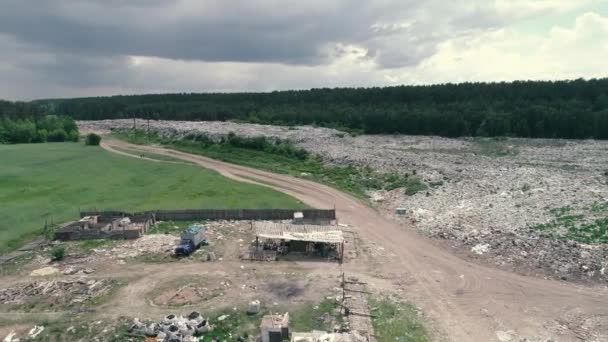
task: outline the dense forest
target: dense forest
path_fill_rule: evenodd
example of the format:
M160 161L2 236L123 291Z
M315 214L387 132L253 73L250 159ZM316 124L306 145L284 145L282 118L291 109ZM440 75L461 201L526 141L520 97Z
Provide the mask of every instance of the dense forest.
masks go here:
M178 120L238 120L250 122L286 125L311 124L337 128L343 130L370 133L456 136L507 136L561 138L585 138L608 139L608 79L581 80L568 81L520 81L508 83L471 83L422 86L403 86L376 88L346 88L281 91L262 93L163 94L48 100L38 101L46 110L84 120L139 117L144 118Z
M78 129L74 121L71 117L64 116L48 115L39 105L31 103L0 101L0 143L30 143L45 142L78 141L79 138Z

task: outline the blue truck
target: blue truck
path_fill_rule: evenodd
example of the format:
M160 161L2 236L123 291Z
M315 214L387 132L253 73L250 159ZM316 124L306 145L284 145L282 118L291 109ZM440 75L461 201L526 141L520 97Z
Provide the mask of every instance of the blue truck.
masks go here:
M179 245L175 249L175 254L178 256L187 256L189 255L202 245L207 244L205 230L203 226L199 224L194 224L185 229L181 234L181 239Z

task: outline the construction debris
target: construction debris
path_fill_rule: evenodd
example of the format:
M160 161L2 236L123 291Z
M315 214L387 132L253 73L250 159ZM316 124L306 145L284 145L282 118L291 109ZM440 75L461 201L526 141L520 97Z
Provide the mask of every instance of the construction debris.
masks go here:
M247 314L254 315L260 312L261 308L261 304L259 300L254 300L249 303L247 311Z
M103 279L99 280L89 279L80 279L76 280L64 280L38 281L24 284L4 289L0 289L0 302L6 304L23 304L36 298L51 299L53 303L63 304L76 303L83 303L100 296L108 292L112 286L112 281Z
M49 266L48 267L44 267L39 269L33 270L30 274L30 276L47 276L56 274L60 273L60 270L58 268Z
M146 337L155 338L155 341L164 342L185 342L199 340L193 337L196 333L198 335L213 331L213 326L199 313L195 311L191 313L186 317L170 314L160 321L156 323L146 324L135 318L132 325L129 329L129 333Z
M154 234L152 235L145 235L136 240L121 243L110 249L97 250L94 252L102 253L111 258L122 259L136 257L143 254L164 254L171 255L173 252L176 245L180 238L171 235L161 234Z
M292 333L291 342L368 342L368 339L366 337L362 336L356 331L347 333L329 333L322 331L311 331L313 332L301 333L296 332Z

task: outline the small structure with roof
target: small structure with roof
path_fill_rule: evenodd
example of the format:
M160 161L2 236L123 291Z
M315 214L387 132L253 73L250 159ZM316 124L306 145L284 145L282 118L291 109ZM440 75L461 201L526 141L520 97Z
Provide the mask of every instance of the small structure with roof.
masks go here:
M295 224L272 222L265 221L263 222L254 222L253 227L255 231L256 239L255 245L249 253L249 259L258 260L269 260L269 254L275 259L277 255L285 255L289 253L298 253L313 256L317 256L330 259L342 260L344 252L344 238L342 230L336 226L328 225L317 225Z

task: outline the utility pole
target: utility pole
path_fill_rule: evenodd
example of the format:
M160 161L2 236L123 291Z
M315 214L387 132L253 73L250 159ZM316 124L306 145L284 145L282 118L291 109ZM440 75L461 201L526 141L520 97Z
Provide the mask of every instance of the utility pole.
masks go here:
M148 113L147 120L147 135L149 141L150 138L150 113Z

